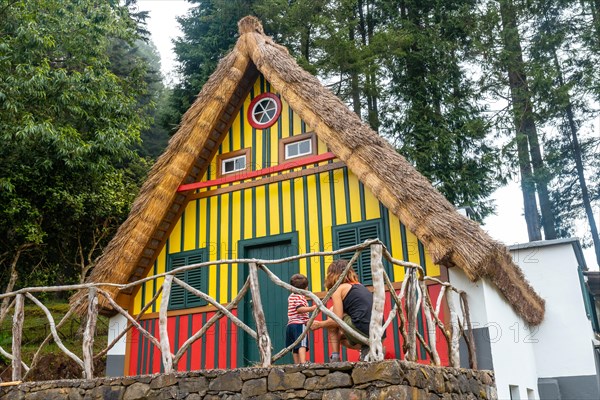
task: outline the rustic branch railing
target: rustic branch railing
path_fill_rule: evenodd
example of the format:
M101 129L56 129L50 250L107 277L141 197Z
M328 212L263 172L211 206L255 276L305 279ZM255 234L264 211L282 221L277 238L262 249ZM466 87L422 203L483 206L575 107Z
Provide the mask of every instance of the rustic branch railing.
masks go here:
M133 327L160 349L164 372L169 373L175 370L180 359L194 342L198 340L221 318L226 317L257 341L261 366L268 366L285 355L308 334L308 329L291 345L272 355L271 339L267 330L258 281L258 269L262 270L273 283L291 292L298 293L310 298L318 307L309 317L309 326L321 312L338 323L348 336L370 348L366 361L378 361L384 358L382 338L385 331L395 318L399 318L398 326L402 340L402 351L406 360L417 361L417 344L422 345L434 365L441 365L437 347L437 330L447 342L450 366L456 367L460 366L459 341L462 336L467 346L470 368L477 368L473 336L466 293L439 279L426 276L423 268L416 264L394 259L377 238L358 245L330 252L314 252L275 260L241 259L212 261L182 267L126 284L93 283L64 286L27 288L0 295L0 300L9 297L15 297L9 308L14 307L12 334L12 355L0 347L0 353L12 361L12 380L17 381L23 379L22 370L26 371L25 378L38 361L39 351L34 355L30 367L23 362L21 354L21 343L24 314L24 299L28 299L42 309L49 322L51 332L41 346L53 339L59 348L82 368L84 379L92 378L94 361L105 354ZM371 263L373 286L373 305L368 338L351 327L325 306L342 281L345 273L353 267L361 253L369 247L371 251ZM296 288L278 278L267 266L314 257L330 257L354 251L344 272L322 299L310 291ZM50 312L32 293L78 290L88 290L87 321L84 332L81 359L63 345L57 330L68 318L79 304L74 304L57 326ZM167 326L167 313L173 283L206 301L217 309L214 315L182 345L175 355L171 351ZM205 293L176 278L176 274L189 270L221 264L248 264L249 276L236 297L228 304L224 306ZM106 348L94 356L93 346L98 310L98 296L104 297L113 309L127 319L129 325ZM135 318L115 302L110 294L101 288L109 286L124 290L140 285L158 278L164 278L163 284ZM139 321L152 304L156 303L162 293L159 309L159 340L140 325ZM256 323L256 332L231 312L249 291L252 299L253 316ZM405 267L405 276L398 294L383 266L383 258L393 265ZM434 307L427 288L427 282L438 283L441 287ZM449 325L445 324L439 317L444 301L449 313ZM386 289L389 291L393 306L390 312L385 316ZM424 316L426 327L422 334L417 327L419 314ZM459 313L455 299L457 294L460 307Z

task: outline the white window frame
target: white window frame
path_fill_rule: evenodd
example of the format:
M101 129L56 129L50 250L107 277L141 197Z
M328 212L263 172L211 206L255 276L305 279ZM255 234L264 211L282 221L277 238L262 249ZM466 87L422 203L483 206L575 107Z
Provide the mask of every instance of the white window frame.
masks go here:
M308 155L311 155L313 152L313 147L312 138L308 137L310 138L307 138L296 141L291 142L284 145L285 156L285 160L293 159L296 158ZM300 144L304 142L308 142L309 144L309 151L304 153L300 153ZM293 145L297 145L298 147L298 154L294 155L289 155L289 147Z
M221 162L221 175L225 175L241 171L245 171L247 168L247 163L246 156L247 155L244 154L236 156L230 158L222 159ZM239 160L237 159L242 159L244 160L244 164L243 168L240 168L236 169L236 160ZM234 166L234 169L230 171L226 171L225 164L228 162L233 162Z

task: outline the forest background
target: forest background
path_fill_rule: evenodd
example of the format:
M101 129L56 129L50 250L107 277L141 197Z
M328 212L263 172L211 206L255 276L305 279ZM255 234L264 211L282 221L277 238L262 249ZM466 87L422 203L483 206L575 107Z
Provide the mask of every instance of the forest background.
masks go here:
M176 70L173 79L166 83L160 71L160 58L148 32L146 1L122 1L0 0L0 285L3 291L21 287L75 283L85 279L101 252L125 217L143 179L202 85L237 39L237 20L248 14L258 15L269 35L288 48L301 66L316 76L377 132L386 138L456 206L473 208L480 223L495 212L491 194L509 182L518 182L529 241L573 236L576 230L585 246L595 249L590 268L600 265L600 242L597 227L600 193L598 116L600 93L600 1L562 0L428 0L192 0L187 14L177 19L181 33L174 43Z

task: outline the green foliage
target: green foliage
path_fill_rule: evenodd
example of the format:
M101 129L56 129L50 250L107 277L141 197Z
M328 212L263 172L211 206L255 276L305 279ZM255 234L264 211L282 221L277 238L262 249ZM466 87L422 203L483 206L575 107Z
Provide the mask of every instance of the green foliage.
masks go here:
M499 184L500 158L490 139L490 127L484 115L481 89L470 76L473 63L474 50L471 45L476 16L473 11L474 2L455 1L439 2L419 2L409 1L400 6L391 22L390 36L404 37L402 51L389 51L385 60L389 83L386 93L387 100L383 113L385 134L397 141L398 151L404 155L456 206L470 206L477 210L480 219L494 211L487 198Z
M56 379L81 378L81 369L61 351L52 339L48 344L41 349L42 358L28 380L34 381ZM22 356L25 363L30 365L34 355L38 350L45 339L50 333L50 324L44 312L34 304L26 302L24 313ZM71 316L58 330L59 337L66 347L81 358L82 354L82 326L83 320L78 316ZM106 348L107 342L109 322L106 316L98 315L96 334L94 338L94 355ZM0 326L0 346L5 349L10 349L12 345L12 320L8 317ZM49 310L57 325L69 310L69 304L65 302L48 302L44 304ZM0 355L0 379L11 381L10 360L9 360ZM101 375L101 369L96 368L96 373ZM99 362L98 366L103 366L104 362ZM57 368L49 368L56 363Z
M14 1L0 9L0 202L0 260L3 265L0 282L4 286L15 250L25 244L33 244L19 262L19 286L78 281L81 270L73 265L88 264L126 214L132 197L136 191L138 176L134 180L122 167L139 164L133 148L139 142L140 131L148 125L148 111L154 104L148 99L148 85L145 81L147 62L140 58L130 58L126 67L111 60L129 49L137 38L136 27L125 8L88 0L67 3L57 0L37 0L32 1Z
M250 13L253 0L190 0L195 6L189 11L188 15L178 18L183 35L174 41L176 58L179 63L179 72L181 80L173 89L173 94L171 98L171 114L164 118L165 125L170 131L174 131L182 115L190 106L204 83L216 68L218 62L233 46L237 38L237 21Z

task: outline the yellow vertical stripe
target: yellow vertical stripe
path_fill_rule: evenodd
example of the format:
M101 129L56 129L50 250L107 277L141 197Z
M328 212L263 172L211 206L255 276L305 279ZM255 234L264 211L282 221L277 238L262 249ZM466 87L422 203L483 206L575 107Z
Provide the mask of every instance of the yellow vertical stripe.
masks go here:
M290 136L301 134L301 126L302 128L301 122L302 122L300 117L295 113L294 112L293 118L294 116L293 123L293 132L290 132Z
M207 198L203 198L198 200L200 204L199 207L198 223L199 235L199 247L203 248L207 247L206 228L206 224L209 222L206 219Z
M333 248L332 227L332 216L334 211L331 207L331 199L329 183L329 173L324 173L320 174L321 194L322 216L322 225L321 227L323 239L323 249L330 252ZM324 265L325 269L333 260L332 256L324 257ZM324 290L324 286L316 288L314 290ZM322 271L323 275L326 271Z
M388 211L389 219L390 238L391 242L391 247L390 251L393 257L399 260L403 260L402 247L402 240L400 230L400 225L399 221L393 214ZM394 281L399 281L403 280L404 276L404 268L394 264L393 269L393 277L392 277Z
M306 252L306 237L307 233L305 229L306 225L304 215L304 204L303 193L304 187L302 179L296 179L292 181L294 188L295 210L292 210L292 213L295 218L296 228L298 232L298 248L300 254ZM307 263L306 259L301 259L299 262L299 272L304 275L307 275Z
M211 260L219 260L220 255L216 253L216 243L219 239L217 236L217 224L219 223L217 211L217 196L209 197L211 214L210 217L210 242L208 248L208 258ZM212 297L218 300L217 295L217 266L212 264L209 268L209 287L208 294Z
M257 186L255 192L255 201L256 219L255 223L256 227L256 237L261 237L266 236L266 212L265 201L266 191L264 186Z
M244 239L248 239L252 238L252 225L255 223L252 218L252 190L247 188L244 192L244 213L245 217L244 226Z
M283 225L284 233L291 232L292 228L292 218L294 218L294 215L291 209L291 200L290 187L291 181L283 181L282 184L282 189L280 194L282 197L282 208L281 213L283 220Z
M269 162L268 166L272 167L278 165L278 155L279 151L278 146L279 142L278 137L278 128L279 122L271 127L270 134L270 145L269 143L270 149Z
M232 210L231 233L232 241L231 258L238 258L242 256L238 252L238 248L237 244L241 237L241 229L239 221L241 220L241 192L237 191L232 193ZM238 265L233 263L232 268L231 284L232 293L237 293L238 287Z
M380 208L380 204L378 200L367 187L364 187L365 212L365 216L367 220L381 218Z
M141 287L140 290L138 290L136 295L134 299L133 306L133 314L136 315L140 312L142 307L141 302L142 298L141 294Z
M279 202L278 184L271 184L269 187L269 191L268 195L270 200L270 213L270 234L273 235L280 234L279 230L280 214L279 206Z
M175 226L169 238L169 252L170 254L180 252L182 251L181 246L181 219L180 219Z
M433 263L430 254L427 250L427 248L426 247L424 251L425 253L426 264L427 274L429 276L439 276L440 274L440 269L439 265Z
M230 194L226 193L221 196L221 214L219 224L220 222L220 235L217 239L220 245L220 254L218 255L219 259L225 259L229 258L228 250L228 246L231 221L229 221L229 198ZM228 301L229 267L226 263L220 266L220 275L219 279L220 287L220 301L224 302Z
M230 149L233 151L241 149L241 141L240 120L240 114L239 110L236 114L236 117L232 125L233 145L233 149Z
M262 169L265 161L263 151L263 135L262 130L256 128L255 142L255 146L256 146L255 150L256 158L253 162L255 167L253 169L257 170ZM250 141L248 146L252 146L252 141Z
M279 123L281 124L282 130L282 138L285 138L290 136L289 127L289 117L290 119L289 107L288 103L285 100L281 99L282 107L282 111L280 117Z
M327 148L326 144L317 138L317 154L323 154L327 152Z
M336 224L340 225L348 223L346 215L346 202L344 188L343 169L336 169L333 174L334 188L335 202L335 206Z
M306 190L308 203L306 206L308 210L308 214L311 218L310 223L310 231L308 231L310 247L307 251L310 252L314 252L319 250L319 232L322 228L319 224L318 218L316 184L317 175L311 175L307 177L307 184L304 190ZM310 264L311 284L315 287L321 287L321 276L320 257L315 257L310 259Z
M190 201L186 207L185 214L185 222L184 243L184 247L183 251L194 250L196 245L195 241L196 235L196 201Z
M360 222L361 220L360 195L360 192L358 182L358 178L354 174L349 171L348 174L350 204L351 216L351 222Z
M407 235L407 244L408 254L409 260L406 260L415 263L420 264L420 258L418 248L418 242L416 237L407 227L406 231Z

